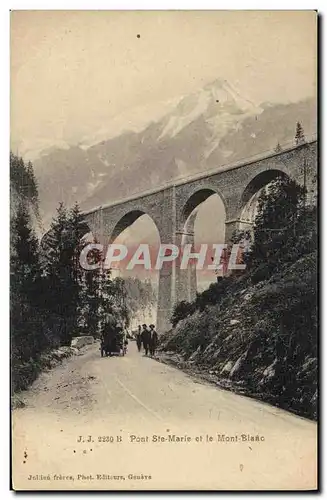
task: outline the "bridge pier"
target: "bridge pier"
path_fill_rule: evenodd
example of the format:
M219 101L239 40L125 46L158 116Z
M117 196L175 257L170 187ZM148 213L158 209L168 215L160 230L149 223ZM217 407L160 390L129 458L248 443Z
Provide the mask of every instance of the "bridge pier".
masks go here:
M176 261L176 296L175 303L183 301L192 302L196 297L197 285L196 270L196 266L195 262L191 261L188 265L186 269L180 269L181 261L181 254ZM176 235L177 245L179 246L182 252L186 244L191 244L191 252L194 252L194 232L178 231L177 230Z
M239 232L249 230L249 231L253 230L253 222L245 220L243 220L240 218L238 219L226 221L225 226L225 242L228 246L233 244L232 243L232 237Z
M225 244L230 245L232 244L232 238L234 234L241 230L241 223L240 219L233 219L231 220L226 220L225 225Z
M161 334L165 332L171 328L170 319L172 313L172 309L171 292L173 284L172 274L172 268L171 263L165 263L160 271L159 278L158 296L157 313L157 325L156 325L158 333Z
M176 273L176 268L175 261L171 262L164 262L162 268L159 273L158 302L157 307L157 330L160 335L171 328L170 320L175 302L176 290L176 285L175 281ZM160 237L161 244L176 244L176 206L175 189L173 187L163 191L163 198L160 204L160 217L156 219L156 222Z

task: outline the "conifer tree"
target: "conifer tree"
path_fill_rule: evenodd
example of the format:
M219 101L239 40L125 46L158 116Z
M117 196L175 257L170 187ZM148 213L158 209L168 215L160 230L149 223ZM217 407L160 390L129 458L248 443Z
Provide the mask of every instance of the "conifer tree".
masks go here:
M83 329L88 335L98 336L101 328L100 321L101 282L101 267L100 269L88 270L82 270L82 282L81 305L81 321ZM102 256L100 251L94 249L88 253L88 264L95 264L101 262Z
M288 250L297 244L296 239L296 223L299 215L303 207L303 189L294 181L285 176L280 176L271 183L266 190L263 190L258 201L258 210L254 225L253 242L250 253L247 258L251 269L259 266L265 270L268 274L263 274L262 278L268 278L270 273L276 270L281 262L285 262L288 257Z
M47 341L44 335L43 328L43 319L39 311L41 284L42 280L40 269L38 247L38 242L31 225L30 216L25 204L21 202L13 219L11 230L14 234L12 241L10 270L11 274L11 335L13 363L22 363L30 359L36 359L40 353L47 345Z
M275 148L275 152L278 153L282 152L282 148L278 140L276 147Z
M28 180L27 190L27 194L30 200L36 205L38 204L38 193L37 184L32 163L29 161L26 167L27 178Z
M48 293L47 302L50 310L49 312L55 321L57 330L56 334L60 343L66 345L70 344L76 322L76 289L74 263L72 248L71 222L67 210L61 202L57 210L57 217L52 221L47 242L45 259L46 259L45 271L48 284Z
M75 204L68 214L68 230L69 238L67 251L69 254L69 264L71 268L71 307L72 331L77 333L82 323L83 293L82 289L83 285L83 271L79 263L80 253L83 247L82 238L85 232L85 225L83 221L83 217L80 210L79 206L76 202Z
M39 220L38 193L37 182L35 176L32 163L28 162L26 165L22 158L15 155L11 151L10 156L10 176L11 188L18 194L20 198L26 202L30 203L33 207L36 216Z
M300 122L297 122L296 127L295 140L295 144L298 145L304 144L306 142L303 128Z

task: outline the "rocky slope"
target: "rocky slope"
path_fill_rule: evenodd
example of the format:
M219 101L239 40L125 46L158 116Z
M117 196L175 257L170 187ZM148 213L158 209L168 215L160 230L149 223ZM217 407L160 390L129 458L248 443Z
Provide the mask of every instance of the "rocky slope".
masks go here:
M317 418L317 341L316 332L317 328L316 305L316 292L317 280L316 271L317 253L313 252L297 261L280 273L265 281L251 286L247 280L236 280L218 305L206 305L204 312L199 311L179 322L176 327L162 338L161 349L164 355L169 357L182 368L200 373L222 386L244 394L258 398L310 418Z

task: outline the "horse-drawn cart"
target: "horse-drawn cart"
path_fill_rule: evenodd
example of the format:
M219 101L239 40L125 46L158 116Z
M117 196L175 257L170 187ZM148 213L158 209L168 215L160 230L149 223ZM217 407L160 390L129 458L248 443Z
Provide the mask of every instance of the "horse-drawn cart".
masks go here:
M103 326L100 345L101 357L108 356L124 356L127 351L127 345L128 341L126 341L124 330L121 324L115 320L116 319L110 316L107 321Z
M125 352L123 342L113 339L107 337L102 339L100 348L101 352L101 357L108 356L118 356L123 355L124 357Z

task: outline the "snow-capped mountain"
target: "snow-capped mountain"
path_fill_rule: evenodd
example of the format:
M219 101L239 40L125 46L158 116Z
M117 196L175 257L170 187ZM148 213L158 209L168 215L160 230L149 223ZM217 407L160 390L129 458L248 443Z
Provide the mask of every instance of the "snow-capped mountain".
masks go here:
M220 132L230 124L240 119L263 111L259 108L256 108L254 104L242 98L232 86L225 80L218 79L214 82L207 85L200 91L183 98L176 107L175 111L168 116L163 121L163 131L159 138L168 137L173 138L184 128L197 119L202 115L214 134Z
M296 103L282 104L263 104L259 106L243 98L226 80L218 79L196 92L181 98L173 110L157 121L149 124L140 132L127 131L117 136L88 147L73 146L69 148L53 149L40 156L34 163L39 185L41 208L46 218L53 214L58 203L62 201L69 205L78 200L83 210L111 202L125 196L163 184L171 179L221 166L274 148L278 142L283 144L293 140L297 121L301 122L306 134L310 136L316 132L316 104L314 98Z

